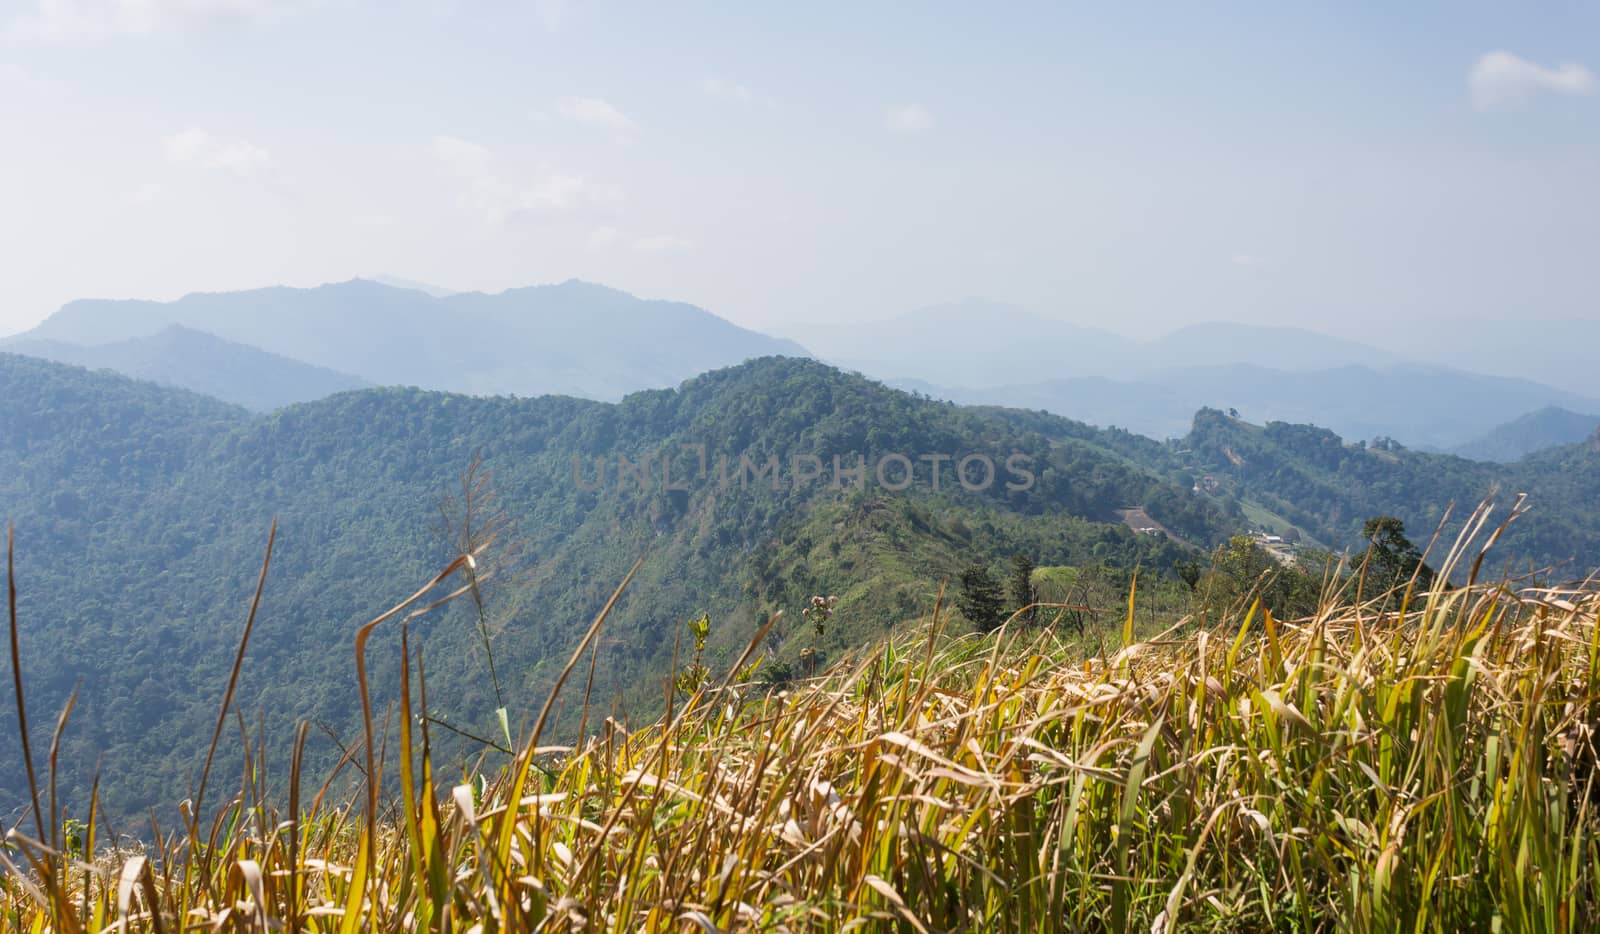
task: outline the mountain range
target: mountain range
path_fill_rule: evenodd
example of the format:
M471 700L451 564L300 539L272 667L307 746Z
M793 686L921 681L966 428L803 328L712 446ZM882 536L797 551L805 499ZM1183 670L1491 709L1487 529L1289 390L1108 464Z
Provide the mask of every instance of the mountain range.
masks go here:
M1496 558L1581 578L1600 549L1600 451L1584 442L1500 466L1386 445L1348 444L1327 429L1278 423L1255 425L1212 408L1200 411L1186 437L1164 443L1031 410L960 406L911 395L804 358L762 358L609 403L566 397L483 397L406 388L365 388L259 415L203 395L18 355L0 353L0 513L15 522L24 669L37 710L56 710L77 689L76 724L61 747L63 797L81 801L98 768L107 812L122 819L166 799L199 765L272 522L279 529L237 702L261 741L280 753L297 719L319 724L310 766L330 766L354 730L353 634L491 529L498 533L482 560L482 603L461 602L407 624L412 646L423 653L434 715L465 735L494 736L496 707L521 724L549 691L556 667L635 560L642 566L608 622L592 692L615 717L657 705L683 620L709 612L714 626L707 653L731 659L773 613L785 612L762 648L774 666L836 656L931 608L937 581L953 579L969 563L1026 554L1042 565L1143 567L1140 587L1155 586L1246 527L1285 531L1336 548L1356 546L1364 518L1395 514L1424 540L1455 505L1447 538L1484 495L1528 491L1537 507L1505 536ZM375 702L382 711L396 682L398 621L368 651ZM836 622L819 636L797 611L815 594L839 595ZM15 770L0 775L0 814L26 794ZM440 754L477 755L483 748L440 728ZM0 760L17 761L16 734L0 732ZM580 715L576 701L561 706L564 730ZM1153 521L1165 535L1135 531Z
M1039 381L1094 377L1133 382L1176 369L1205 366L1247 365L1273 369L1316 370L1355 365L1385 365L1407 359L1402 354L1300 328L1259 326L1221 322L1198 323L1144 339L1131 338L1100 328L1083 326L1007 304L972 300L923 308L880 321L806 327L806 346L824 360L887 380L915 380L956 387L994 387Z
M1440 358L1438 350L1418 341L1379 346L1299 328L1216 322L1200 323L1144 339L1129 338L1104 329L1081 326L1005 304L972 300L925 308L879 322L806 328L808 347L822 359L924 394L960 402L1039 408L1102 426L1117 426L1156 438L1177 437L1187 430L1196 407L1235 409L1250 420L1317 423L1353 439L1395 438L1420 449L1451 450L1468 445L1504 423L1545 407L1600 412L1600 397L1524 378L1495 376L1419 360ZM1592 380L1578 380L1591 392L1600 389Z
M405 385L478 395L568 395L612 402L634 390L671 387L701 372L766 355L809 355L944 400L1037 408L1098 425L1120 427L1155 438L1180 437L1198 406L1235 410L1248 420L1320 424L1349 439L1396 438L1409 447L1506 460L1582 436L1570 420L1559 432L1542 409L1600 413L1597 397L1523 378L1496 376L1416 360L1439 357L1441 342L1466 340L1459 332L1441 333L1437 342L1395 341L1381 347L1301 329L1211 322L1140 340L1007 306L974 300L922 309L885 320L803 329L809 347L742 328L690 304L648 300L580 281L487 294L458 292L390 276L303 289L278 288L187 296L175 302L72 301L31 331L0 342L6 350L148 378L263 411L367 385ZM1545 429L1509 426L1527 415ZM1567 386L1588 382L1559 367Z
M264 740L281 746L297 718L321 724L315 760L329 766L355 724L351 647L354 632L457 555L462 529L500 529L493 551L481 557L485 619L502 685L492 682L475 612L465 603L411 624L442 719L476 736L494 735L497 706L518 724L547 693L555 667L636 560L645 560L611 619L595 695L620 711L659 703L659 684L684 619L712 613L712 652L737 652L772 612L788 610L766 650L792 665L814 638L798 610L814 593L839 595L838 622L815 647L827 658L931 607L931 586L973 560L1025 551L1053 564L1102 561L1170 569L1187 551L1165 538L1134 533L1117 510L1139 504L1184 539L1207 542L1239 527L1239 520L1167 476L1128 459L1154 443L1058 419L961 409L913 397L804 359L768 358L699 376L675 389L638 392L615 404L558 396L522 399L383 388L349 392L260 415L193 393L17 355L0 354L0 515L15 521L20 615L31 706L53 711L78 689L77 723L62 751L64 795L81 800L98 766L107 809L122 818L163 797L197 768L273 520L278 536L239 697L248 719L264 711ZM394 685L396 625L373 653L371 673L380 710ZM0 769L0 816L20 799L22 775ZM986 456L995 475L985 485L975 461L966 485L952 475L959 458ZM915 481L902 490L894 464L882 475L875 464L900 453L916 466ZM16 732L0 732L0 761L17 761ZM475 461L482 488L463 481ZM852 480L857 456L872 465Z
M110 370L132 377L187 389L260 412L372 385L360 378L226 340L180 325L167 325L151 335L93 344L80 344L57 339L22 336L0 344L6 351L94 369Z
M1470 456L1473 443L1505 423L1535 410L1566 407L1600 412L1600 402L1528 381L1421 365L1347 365L1329 369L1273 369L1247 364L1171 368L1134 380L1092 376L972 389L949 388L920 381L898 381L894 385L962 403L1008 405L1065 413L1094 424L1120 427L1156 438L1178 437L1187 431L1196 407L1234 409L1252 422L1282 421L1323 425L1346 437L1359 439L1396 438L1411 446L1435 450L1456 450ZM1581 439L1564 433L1553 439L1565 444ZM1530 441L1542 436L1523 433Z
M0 343L0 350L44 346L59 354L63 344L95 347L152 337L176 325L379 385L411 385L478 395L570 395L612 401L634 390L672 386L701 372L769 354L804 355L804 350L792 342L746 330L693 305L640 299L619 291L578 281L510 290L493 295L473 293L434 294L360 279L308 289L278 287L239 292L191 294L173 302L82 300L69 303L32 330ZM200 380L186 378L179 384L200 389Z
M1509 320L1396 320L1391 338L1407 347L1407 356L1418 360L1486 373L1533 380L1574 393L1593 396L1598 391L1592 347L1600 346L1600 321L1572 318L1542 319L1520 313Z

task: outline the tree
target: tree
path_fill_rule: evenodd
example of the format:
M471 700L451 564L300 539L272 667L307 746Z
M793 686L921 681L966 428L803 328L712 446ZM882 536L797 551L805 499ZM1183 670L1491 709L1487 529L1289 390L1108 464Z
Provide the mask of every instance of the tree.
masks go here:
M1378 516L1364 523L1362 534L1368 543L1366 566L1366 594L1381 594L1405 587L1415 574L1419 590L1431 589L1436 573L1424 563L1419 549L1405 536L1402 519L1391 516Z
M1196 590L1201 613L1212 618L1227 614L1232 609L1242 610L1258 597L1265 607L1281 618L1291 618L1309 615L1317 609L1321 580L1297 567L1286 567L1247 535L1236 535L1214 550L1211 569L1200 577Z
M1031 607L1038 601L1032 579L1036 564L1026 555L1019 553L1014 555L1011 560L1010 595L1012 603L1017 610L1024 611L1022 619L1031 623L1035 617L1035 610Z
M1004 618L1004 599L1001 587L987 567L980 564L971 564L960 574L960 591L957 602L959 610L982 631L989 632L999 627Z

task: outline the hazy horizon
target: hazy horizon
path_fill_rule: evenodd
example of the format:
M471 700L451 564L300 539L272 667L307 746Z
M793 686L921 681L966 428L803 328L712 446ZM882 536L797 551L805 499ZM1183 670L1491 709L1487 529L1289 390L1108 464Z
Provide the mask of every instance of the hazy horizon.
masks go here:
M386 272L355 274L343 278L305 284L276 282L230 288L181 290L159 295L80 295L66 301L63 305L78 301L152 301L166 304L196 294L225 294L283 287L305 291L360 280L393 288L418 290L435 297L473 293L494 295L526 288L551 287L574 281L621 291L644 301L686 302L743 328L802 343L813 325L835 328L851 324L885 324L927 312L966 305L1003 306L1020 313L1073 326L1097 330L1133 341L1156 340L1196 326L1225 325L1299 330L1343 340L1379 343L1367 329L1329 327L1338 321L1312 320L1301 322L1278 320L1247 320L1222 317L1177 320L1150 328L1116 318L1074 318L1029 306L974 294L908 307L887 307L862 314L837 317L821 315L763 324L743 322L717 308L708 308L675 296L633 292L610 283L571 277L488 288L459 288L450 283L426 282ZM1481 318L1480 323L1556 324L1597 320L1586 316ZM33 321L0 333L0 340L26 334L61 308L55 308ZM1417 318L1403 323L1417 331L1458 320L1442 316ZM834 330L827 335L836 340L841 332Z
M1134 336L1211 320L1302 327L1344 337L1420 331L1428 321L1594 320L1600 234L1599 10L1430 7L1401 15L1379 8L1316 11L1261 7L1236 23L1181 9L1157 17L1030 6L999 13L951 6L917 16L837 5L761 11L626 9L552 1L471 5L445 2L14 0L0 3L0 119L20 129L0 154L0 243L11 273L0 287L0 333L21 332L75 297L150 298L388 275L482 292L574 278L701 306L744 327L801 339L807 324L884 318L971 295Z

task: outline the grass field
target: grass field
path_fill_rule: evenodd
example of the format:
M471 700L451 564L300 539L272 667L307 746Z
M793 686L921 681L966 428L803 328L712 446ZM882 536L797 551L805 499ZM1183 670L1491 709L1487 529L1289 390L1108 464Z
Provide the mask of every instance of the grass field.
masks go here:
M1091 651L1051 628L1008 628L992 636L943 636L937 607L922 625L780 693L718 673L691 693L675 693L659 722L630 730L588 710L581 749L543 747L537 727L508 768L465 778L432 772L425 721L398 715L388 735L369 711L368 742L350 765L368 778L350 786L299 776L297 763L262 763L220 811L203 796L157 843L130 852L102 848L89 824L63 828L41 750L29 759L37 793L26 823L8 830L0 927L22 931L330 930L1089 930L1584 930L1600 912L1595 731L1600 722L1600 589L1525 590L1479 584L1358 605L1329 605L1313 618L1279 621L1256 605L1241 605L1225 625L1199 630L1188 625L1136 642L1137 586L1128 594L1129 620ZM465 558L358 638L357 654L404 648L404 616L445 590ZM565 669L580 697L603 612ZM261 780L268 769L290 771L288 796L270 801ZM401 688L408 709L425 689L422 673L408 663ZM1480 546L1460 542L1444 569L1475 560Z

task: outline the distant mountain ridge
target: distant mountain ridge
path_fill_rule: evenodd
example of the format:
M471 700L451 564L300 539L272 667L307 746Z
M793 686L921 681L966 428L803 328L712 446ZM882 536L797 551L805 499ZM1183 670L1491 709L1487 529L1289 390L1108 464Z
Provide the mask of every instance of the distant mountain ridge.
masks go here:
M1496 427L1481 437L1452 449L1451 453L1477 460L1504 462L1512 462L1542 450L1581 442L1593 436L1600 427L1600 416L1583 414L1556 406L1547 406Z
M396 288L418 291L436 298L445 298L462 293L457 290L396 276L386 275L376 275L369 279L380 284Z
M741 328L693 304L641 299L620 291L579 281L514 289L496 294L464 293L436 297L425 292L359 279L307 289L277 287L230 293L194 293L172 302L87 300L73 301L15 341L47 340L89 346L150 336L176 324L381 385L411 385L477 395L569 395L613 401L634 390L671 387L699 373L766 355L809 356L801 345Z
M194 391L260 412L372 385L360 378L295 360L179 325L171 325L147 337L135 337L103 344L85 345L44 338L17 338L0 343L0 350L93 369L111 370L127 376Z
M1135 344L1118 334L1043 316L1014 305L970 299L958 302L932 306L883 320L854 322L846 326L815 326L806 329L808 346L823 360L885 380L920 379L944 385L994 385L999 375L1033 367L1076 368L1082 360L1109 361L1129 358Z
M1539 319L1520 314L1514 320L1500 321L1488 320L1418 319L1396 321L1396 331L1417 358L1483 372L1531 379L1584 395L1600 394L1600 378L1594 364L1594 348L1600 345L1600 321L1571 318Z
M1212 321L1188 325L1141 344L1140 354L1159 362L1159 368L1241 365L1280 370L1322 370L1354 366L1383 366L1400 364L1406 357L1392 350L1299 327L1256 325Z
M971 388L993 388L1032 382L1022 377L1033 372L1040 380L1090 378L1137 380L1181 367L1240 365L1274 368L1312 369L1400 363L1403 356L1386 349L1301 328L1205 321L1149 338L1130 338L1103 328L1082 325L1039 314L1015 305L970 299L960 302L931 306L883 320L807 328L807 345L823 359L890 381L920 380L930 384Z
M1451 451L1528 410L1558 404L1600 410L1600 402L1523 380L1490 376L1431 366L1346 366L1322 370L1276 370L1249 365L1180 368L1136 380L1084 377L978 389L941 387L918 381L894 381L895 386L962 403L1003 405L1044 410L1104 426L1116 426L1155 438L1179 437L1187 432L1195 407L1238 409L1244 417L1255 422L1279 421L1320 425L1350 439L1395 438L1412 447ZM1580 435L1553 444L1580 440Z
M305 289L280 287L232 293L195 293L173 302L83 300L70 303L29 333L0 342L3 348L178 385L261 410L363 385L406 385L476 395L568 395L611 402L640 389L672 387L698 374L765 355L810 356L805 346L743 328L689 304L648 300L579 280L489 294L458 292L387 275ZM1134 338L1041 315L1015 305L968 299L880 320L804 331L821 358L906 389L965 403L1027 407L1163 439L1184 434L1196 407L1236 408L1249 420L1318 424L1351 438L1391 437L1415 448L1505 459L1545 446L1540 437L1569 442L1577 428L1522 429L1522 440L1488 439L1489 432L1537 409L1600 412L1600 399L1513 377L1490 376L1404 358L1429 347L1382 348L1301 328L1203 321L1156 337ZM159 352L150 342L169 328L187 329L189 346ZM202 332L219 343L207 351L193 332Z
M1035 408L1098 425L1119 427L1155 438L1179 437L1188 431L1193 411L1201 406L1235 408L1251 420L1318 424L1353 439L1389 437L1416 448L1450 451L1529 411L1552 405L1578 411L1600 411L1600 399L1517 377L1492 376L1415 359L1422 346L1381 347L1294 327L1202 322L1141 340L1044 316L1013 305L967 300L841 329L817 328L810 345L823 358L912 391L964 403Z

